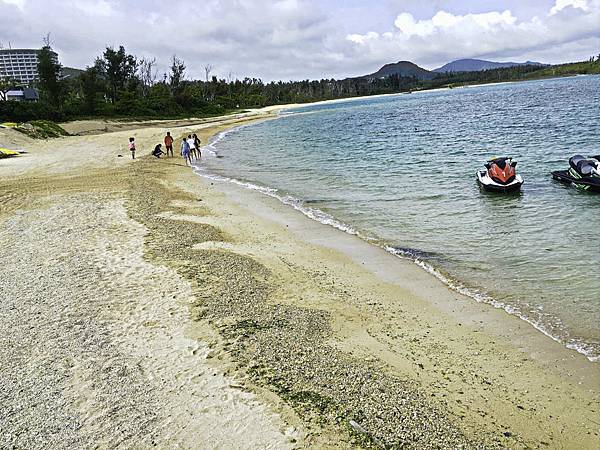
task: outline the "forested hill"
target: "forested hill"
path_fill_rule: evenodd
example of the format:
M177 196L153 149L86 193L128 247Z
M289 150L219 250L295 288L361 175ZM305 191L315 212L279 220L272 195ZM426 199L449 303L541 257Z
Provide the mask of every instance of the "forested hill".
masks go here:
M459 59L446 64L441 67L432 70L432 72L442 73L449 72L465 72L478 71L527 65L534 66L547 66L544 64L537 62L528 61L524 63L510 62L498 62L476 59Z
M517 66L547 66L541 63L528 61L524 63L508 62L497 62L475 59L460 59L446 64L439 68L430 71L419 66L409 61L401 61L384 65L377 72L357 78L375 79L378 78L384 78L392 76L409 77L414 77L423 80L430 80L436 77L437 73L472 72L512 67Z
M434 78L435 74L409 61L400 61L396 63L387 64L382 67L376 72L359 78L373 79L378 78L385 78L394 75L402 77L414 77L422 80Z

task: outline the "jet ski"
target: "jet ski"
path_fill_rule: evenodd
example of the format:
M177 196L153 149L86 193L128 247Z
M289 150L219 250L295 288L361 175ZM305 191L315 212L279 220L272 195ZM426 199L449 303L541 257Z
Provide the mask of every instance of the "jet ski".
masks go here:
M511 157L492 158L485 164L486 170L477 172L477 180L480 186L488 191L501 192L505 192L518 191L521 187L523 183L522 177L516 173L515 168L518 162L512 161Z
M600 155L588 159L580 155L575 155L569 159L569 170L553 171L552 175L554 179L566 184L572 184L581 189L590 192L600 193Z

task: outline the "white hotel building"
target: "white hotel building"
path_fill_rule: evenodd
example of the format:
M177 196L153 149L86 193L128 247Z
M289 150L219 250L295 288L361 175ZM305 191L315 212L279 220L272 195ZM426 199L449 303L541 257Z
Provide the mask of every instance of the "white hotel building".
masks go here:
M39 50L35 49L0 49L0 77L9 77L21 84L26 85L37 79L37 72L38 54ZM53 52L56 61L58 61L58 55Z

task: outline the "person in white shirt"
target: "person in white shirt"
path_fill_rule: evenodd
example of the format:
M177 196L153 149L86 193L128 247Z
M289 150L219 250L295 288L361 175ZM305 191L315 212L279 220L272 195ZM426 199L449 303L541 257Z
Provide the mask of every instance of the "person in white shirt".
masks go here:
M188 135L187 142L189 146L191 156L195 159L197 159L197 153L196 149L195 140L192 136L193 135Z

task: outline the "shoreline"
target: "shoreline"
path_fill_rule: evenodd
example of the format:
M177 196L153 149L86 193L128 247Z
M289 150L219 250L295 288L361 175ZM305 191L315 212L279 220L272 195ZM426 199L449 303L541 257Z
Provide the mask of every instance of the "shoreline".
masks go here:
M288 231L298 232L301 241L306 241L331 250L349 255L357 265L368 265L367 269L388 283L395 284L394 289L409 289L418 296L431 289L430 299L437 311L449 316L455 321L451 335L458 329L465 326L474 326L478 331L508 344L512 351L523 356L517 358L516 366L525 365L524 361L534 361L542 367L544 371L568 380L582 387L589 393L598 388L598 376L594 365L581 354L575 353L556 342L551 340L520 319L486 304L476 304L469 298L467 302L461 301L460 296L410 262L396 258L383 250L353 236L302 216L292 209L273 198L264 196L259 191L251 191L224 181L207 180L215 185L215 191L225 193L227 198L233 198L238 205L252 205L252 216L259 215L262 219L274 220ZM383 359L397 369L398 360L384 350ZM400 283L397 274L387 267L402 267L401 273L406 271ZM495 371L496 374L511 373L507 366L500 364L503 368ZM536 384L554 384L546 379L536 378ZM521 393L526 398L532 391L530 386ZM368 348L367 354L372 354L378 346ZM527 385L529 376L519 377ZM365 261L365 255L369 255L370 261Z
M134 162L116 156L118 145L130 132L118 132L95 136L73 137L43 142L27 142L33 150L24 157L0 163L0 170L11 170L12 176L4 180L6 207L0 208L0 220L15 220L69 195L99 190L125 200L130 219L147 230L144 239L145 262L177 272L189 288L190 326L214 330L190 333L196 340L212 342L206 355L219 370L227 371L245 391L253 392L277 414L299 430L294 439L296 447L316 446L344 447L383 443L414 446L432 444L515 447L548 445L593 448L600 440L595 426L598 374L591 362L558 345L501 311L463 298L414 265L349 235L306 218L275 200L234 186L204 180L180 164L180 159L155 160L146 156ZM202 141L234 124L226 118L212 126L179 128L177 132L199 131ZM163 134L163 128L142 128L133 133L143 149ZM80 223L85 205L73 204L72 221ZM153 362L159 355L153 347L143 354ZM160 410L168 411L168 399L161 397ZM159 280L147 279L148 287L160 287ZM537 350L533 344L542 338L548 343ZM126 285L112 287L127 296ZM73 184L74 173L81 177L81 184ZM187 382L173 392L192 388ZM94 237L103 230L85 230ZM142 325L133 319L130 331ZM165 318L148 317L159 325ZM117 237L107 236L109 246ZM414 412L420 420L407 419ZM203 365L201 356L192 363ZM118 316L113 327L122 326ZM115 214L106 208L108 218Z
M423 276L419 277L424 284L429 285L425 280L429 278L433 283L437 282L452 295L445 296L446 305L443 310L450 311L457 296L467 300L472 307L464 307L465 314L457 318L468 321L471 314L476 316L480 314L479 305L499 313L489 313L495 318L488 320L488 327L494 322L499 322L499 326L494 326L498 335L503 335L503 328L518 328L521 335L514 337L514 347L525 347L530 357L539 353L546 353L545 358L549 367L555 359L567 360L572 359L580 360L572 367L585 372L588 362L590 371L594 370L596 360L591 359L585 352L577 348L572 348L568 344L546 332L543 327L520 315L507 311L512 307L492 298L482 299L461 284L459 280L451 280L425 261L400 254L382 244L372 242L349 225L338 221L327 213L317 210L327 216L325 221L294 203L295 198L289 201L278 195L276 188L260 186L254 183L193 169L194 173L211 184L217 183L221 190L243 204L261 202L269 204L273 199L277 204L270 206L270 217L277 214L279 223L285 220L294 221L290 217L299 212L302 217L298 222L305 219L318 225L313 234L323 234L325 229L333 231L329 234L334 241L338 232L350 238L344 249L352 245L352 239L356 240L355 246L363 248L364 253L367 247L390 256L404 264L408 263L416 268ZM224 131L225 133L234 132L238 127L233 127ZM374 266L370 269L375 272L379 271L378 267ZM251 123L239 126L239 128L253 125ZM347 252L354 255L362 252ZM531 344L532 338L537 344ZM334 244L331 248L338 248ZM592 383L589 387L596 387Z
M552 334L544 324L528 317L513 306L484 292L480 292L478 288L470 288L466 286L458 279L452 278L424 259L398 251L383 241L367 237L348 224L340 221L326 212L303 205L301 199L288 195L280 195L277 188L259 185L254 182L224 176L201 170L199 166L194 171L200 176L210 180L230 183L245 189L248 189L278 200L282 204L292 208L310 219L356 237L389 253L399 258L410 261L427 273L441 282L449 289L478 303L486 304L502 311L508 315L515 317L531 326L534 330L569 350L574 351L586 357L590 362L595 363L600 362L600 356L594 356L586 349L587 343L574 343ZM217 154L214 145L230 133L234 133L239 129L251 126L257 122L232 127L211 137L211 141L204 146L203 150L211 147L210 153ZM281 119L286 117L279 115L275 119ZM491 83L488 85L501 84L503 83ZM400 95L398 94L384 94L387 95ZM296 109L293 104L291 109Z
M298 109L306 107L355 101L359 101L367 99L391 97L419 93L435 92L456 89L479 87L518 83L559 79L575 76L598 76L598 74L577 74L522 80L516 80L491 83L482 83L468 84L455 87L442 87L401 92L323 100L304 103L295 103L276 105L271 105L260 108L247 108L245 112L235 113L224 116L213 116L205 118L163 119L137 120L102 118L76 120L59 123L66 131L73 135L91 135L122 130L133 130L143 127L171 125L171 127L184 126L193 127L200 124L208 124L215 123L225 120L236 120L244 118L257 118L264 115L277 114L287 109Z

